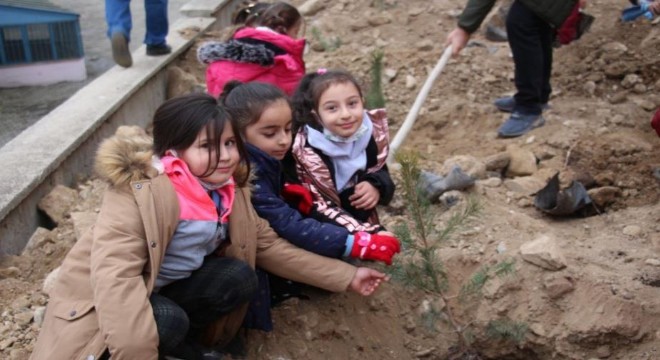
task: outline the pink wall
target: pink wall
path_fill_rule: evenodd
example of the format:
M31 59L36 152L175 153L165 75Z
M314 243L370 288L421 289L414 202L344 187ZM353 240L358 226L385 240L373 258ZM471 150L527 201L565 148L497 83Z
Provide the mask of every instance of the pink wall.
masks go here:
M7 88L24 86L47 85L66 81L70 82L83 81L87 78L84 58L70 60L49 62L3 67L0 67L0 87Z

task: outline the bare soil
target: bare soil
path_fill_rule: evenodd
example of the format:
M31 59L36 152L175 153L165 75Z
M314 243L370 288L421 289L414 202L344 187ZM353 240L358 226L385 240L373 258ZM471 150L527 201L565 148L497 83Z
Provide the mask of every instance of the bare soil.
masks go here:
M496 129L507 117L492 106L493 98L513 93L513 67L507 43L489 43L479 32L459 57L453 58L437 80L404 147L420 153L422 168L444 175L450 163L458 161L480 179L474 187L458 196L474 194L484 207L481 214L442 246L441 258L449 275L449 304L442 303L437 297L396 280L386 284L371 298L309 290L310 300L293 299L274 309L275 331L268 333L248 332L249 359L455 359L456 334L443 315L432 316L449 306L461 324L472 328L475 354L462 359L659 359L660 351L660 180L652 174L660 165L660 141L648 124L653 112L660 104L660 27L643 20L622 25L617 19L626 1L593 0L586 11L597 17L591 31L578 41L555 51L551 109L545 113L546 125L517 139L497 139ZM403 121L418 92L441 53L444 39L465 1L346 1L322 2L324 9L306 17L310 50L305 56L309 72L321 67L347 69L368 83L371 55L378 47L384 51L384 85L392 137ZM33 239L35 246L23 255L0 259L0 358L26 359L34 343L47 296L42 289L44 277L57 266L79 233L93 220L104 185L93 179L81 185L67 201L44 199L43 206L58 225L52 230L40 229ZM552 217L533 206L534 193L559 171L562 187L577 179L589 189L601 205L593 216ZM509 259L515 260L515 274L489 280L478 298L465 302L454 296L477 269ZM197 63L193 47L172 70L171 94L204 83L204 68ZM567 266L552 271L521 255L520 247L545 235L557 245L554 253ZM493 165L493 156L511 153L514 144L521 153L535 155L530 175L512 175L511 170ZM523 340L517 344L488 335L485 329L492 320L508 319L528 326ZM388 228L409 218L400 192L390 206L380 210ZM311 35L314 27L326 41L338 38L342 44L333 51L319 51L319 38ZM441 228L452 212L464 205L462 199L455 208L433 205ZM227 34L215 31L205 35L201 42Z

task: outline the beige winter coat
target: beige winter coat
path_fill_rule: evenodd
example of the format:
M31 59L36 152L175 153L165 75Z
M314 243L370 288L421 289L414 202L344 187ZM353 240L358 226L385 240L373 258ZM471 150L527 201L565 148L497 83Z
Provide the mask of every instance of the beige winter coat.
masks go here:
M166 175L159 174L151 165L151 139L136 130L120 128L116 136L105 141L99 150L96 161L98 172L110 182L111 186L104 196L96 224L76 243L64 260L47 308L44 322L31 358L49 360L98 359L108 347L113 360L158 359L158 336L149 298L166 249L179 220L179 210L175 191ZM254 267L255 263L270 272L286 278L334 291L345 291L356 273L355 267L338 260L322 257L297 248L277 236L265 221L257 216L251 204L249 188L237 187L235 200L229 223L231 244L224 250L224 255L244 260ZM244 306L210 326L205 341L222 344L232 338L240 326L246 310ZM245 175L235 174L239 179Z

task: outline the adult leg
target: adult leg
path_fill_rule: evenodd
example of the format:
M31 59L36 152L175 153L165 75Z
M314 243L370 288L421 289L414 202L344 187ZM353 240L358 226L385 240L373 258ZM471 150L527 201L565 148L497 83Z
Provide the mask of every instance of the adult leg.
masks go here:
M515 82L516 88L514 112L536 115L541 114L541 100L546 66L544 57L548 56L544 52L541 34L548 25L519 1L515 1L511 7L507 21L507 30L508 38L513 57L515 68Z
M539 34L541 43L543 58L543 72L541 92L541 99L540 97L541 104L547 104L552 91L550 80L551 80L552 67L553 63L553 46L552 46L555 35L555 30L548 24L543 21L540 25L540 34Z
M130 0L105 0L105 11L107 26L107 34L111 41L112 52L114 61L121 66L129 68L132 64L132 58L128 44L130 40L130 34L132 27L132 20L130 10Z
M122 33L126 37L127 41L130 41L130 34L132 27L132 22L130 8L130 0L105 0L105 14L107 26L107 35L110 39L113 33L118 32Z
M168 0L145 0L144 4L146 16L146 33L144 41L145 45L164 45L166 41L166 37L168 33Z

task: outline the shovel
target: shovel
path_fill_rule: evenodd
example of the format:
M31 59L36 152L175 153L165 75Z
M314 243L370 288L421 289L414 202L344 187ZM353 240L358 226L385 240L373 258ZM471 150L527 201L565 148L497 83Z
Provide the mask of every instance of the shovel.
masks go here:
M447 63L452 53L452 45L446 47L443 54L426 80L406 118L394 138L390 143L389 155L387 160L388 166L392 166L394 161L394 156L403 141L407 136L415 122L420 109L428 94L435 80L441 72Z

